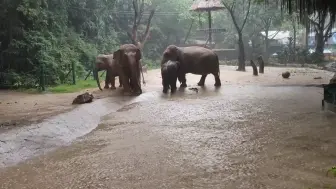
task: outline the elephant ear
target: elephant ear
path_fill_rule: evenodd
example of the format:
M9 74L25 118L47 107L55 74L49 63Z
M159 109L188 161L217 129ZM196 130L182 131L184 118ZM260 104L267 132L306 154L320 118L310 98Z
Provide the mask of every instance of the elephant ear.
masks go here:
M183 54L182 49L176 46L175 45L175 49L174 49L176 53L177 58L176 59L177 63L178 61L180 65L181 62L183 62Z
M113 59L117 61L117 62L119 65L122 61L124 57L125 52L123 51L125 50L119 49L113 53Z
M136 54L136 60L140 61L138 60L142 59L141 50L138 48L137 47Z

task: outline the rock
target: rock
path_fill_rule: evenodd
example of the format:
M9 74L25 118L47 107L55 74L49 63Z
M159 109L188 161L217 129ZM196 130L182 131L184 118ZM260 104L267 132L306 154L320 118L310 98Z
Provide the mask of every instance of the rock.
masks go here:
M290 76L290 72L286 71L287 72L283 72L282 75L283 78L288 79Z
M314 77L314 79L322 79L322 77L318 76L320 77Z
M73 101L72 104L79 104L90 103L92 102L94 97L93 96L91 93L86 92L82 94L77 96Z

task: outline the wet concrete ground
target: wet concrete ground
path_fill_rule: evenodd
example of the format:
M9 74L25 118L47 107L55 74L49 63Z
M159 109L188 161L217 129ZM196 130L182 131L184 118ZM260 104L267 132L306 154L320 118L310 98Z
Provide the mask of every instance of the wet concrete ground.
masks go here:
M326 171L336 164L336 114L321 111L322 88L312 87L285 86L273 87L249 85L244 86L224 84L218 91L213 86L213 78L208 77L206 89L200 89L198 93L187 89L172 96L162 95L160 87L154 87L119 110L106 116L99 126L92 132L76 141L72 145L17 165L0 170L0 184L1 188L103 188L142 188L146 189L169 188L235 188L249 189L256 188L336 188L336 178L326 177Z

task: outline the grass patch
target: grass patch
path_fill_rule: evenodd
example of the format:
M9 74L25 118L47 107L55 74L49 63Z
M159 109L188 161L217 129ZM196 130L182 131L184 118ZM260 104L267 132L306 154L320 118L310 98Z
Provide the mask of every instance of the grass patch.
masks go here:
M95 80L80 80L76 82L76 85L68 84L63 84L53 87L48 87L46 90L53 93L71 93L80 91L85 89L92 88L97 88L97 84Z

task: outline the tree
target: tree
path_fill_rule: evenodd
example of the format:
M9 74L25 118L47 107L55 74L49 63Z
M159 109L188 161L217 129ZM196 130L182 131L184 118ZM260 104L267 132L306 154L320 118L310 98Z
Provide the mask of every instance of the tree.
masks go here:
M234 0L230 2L226 1L222 1L223 4L227 10L230 16L235 27L236 31L238 35L238 42L239 52L238 63L238 67L237 71L245 71L245 52L243 38L243 30L250 12L251 2L253 0L247 0L247 4L244 0Z
M275 38L280 31L281 23L282 25L283 18L280 12L277 12L277 5L274 3L270 4L269 3L267 7L260 8L260 6L254 5L251 8L250 15L251 15L249 19L250 25L253 25L263 32L265 32L264 41L263 55L264 61L268 62L269 56L269 52L268 52L270 40ZM274 33L270 34L270 30L271 30L273 29L278 30Z
M157 3L152 1L138 0L128 0L126 4L125 1L118 1L116 6L123 11L129 12L133 12L132 18L128 17L129 14L124 14L118 15L118 13L113 13L114 19L114 23L118 28L118 32L122 33L126 32L128 38L131 42L133 44L140 47L142 50L149 37L151 28L151 23L155 13L157 5L154 4ZM146 16L146 20L144 19Z
M316 45L315 52L318 56L323 57L323 55L324 45L332 35L332 27L333 25L332 20L329 15L328 10L325 9L325 10L317 12L316 12L309 18L311 26L313 27L315 34L315 39Z

